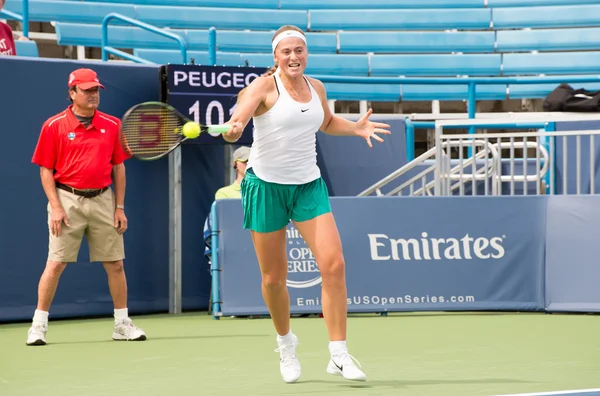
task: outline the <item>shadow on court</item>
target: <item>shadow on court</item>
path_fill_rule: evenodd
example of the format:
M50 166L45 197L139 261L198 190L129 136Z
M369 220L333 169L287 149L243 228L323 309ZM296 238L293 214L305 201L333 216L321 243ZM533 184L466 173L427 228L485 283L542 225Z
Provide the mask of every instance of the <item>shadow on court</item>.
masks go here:
M331 392L331 388L320 390L308 389L303 393L302 384L326 384L332 387L336 385L340 388L349 390L366 389L373 390L379 388L392 388L396 389L410 387L421 386L444 385L462 385L485 384L516 384L533 383L535 382L513 379L498 378L478 379L452 380L369 380L366 382L352 382L341 379L337 380L313 380L301 381L291 386L294 388L292 392L280 392L284 394L313 393L324 393Z
M191 340L198 339L196 340L209 339L223 339L234 338L238 339L243 338L260 338L271 337L271 335L260 335L256 334L238 335L239 334L231 335L221 334L223 335L194 335L186 336L160 337L153 337L149 338L145 341L115 341L109 338L100 340L88 340L66 341L50 342L44 347L49 347L55 345L80 344L92 344L115 343L124 343L128 342L135 343L149 343L165 341L184 340Z

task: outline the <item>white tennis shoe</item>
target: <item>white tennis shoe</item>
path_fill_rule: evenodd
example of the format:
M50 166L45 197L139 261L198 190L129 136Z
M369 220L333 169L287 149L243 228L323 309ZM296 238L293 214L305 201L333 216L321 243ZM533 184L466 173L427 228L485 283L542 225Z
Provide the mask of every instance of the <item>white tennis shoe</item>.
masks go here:
M115 322L113 334L113 340L120 341L142 341L146 340L146 336L145 332L141 329L136 327L133 323L131 319L127 318L118 322Z
M294 383L301 377L301 366L296 354L296 349L298 345L298 338L292 333L292 343L285 343L279 340L278 343L279 348L274 351L280 353L280 370L283 380L287 383Z
M352 356L348 353L347 349L340 349L331 354L331 358L327 367L327 373L341 376L346 379L357 381L366 381L366 375L356 364L360 367L360 363Z
M47 324L38 324L36 323L31 326L28 331L28 337L26 343L29 346L39 346L46 345L46 340L45 338L48 328Z

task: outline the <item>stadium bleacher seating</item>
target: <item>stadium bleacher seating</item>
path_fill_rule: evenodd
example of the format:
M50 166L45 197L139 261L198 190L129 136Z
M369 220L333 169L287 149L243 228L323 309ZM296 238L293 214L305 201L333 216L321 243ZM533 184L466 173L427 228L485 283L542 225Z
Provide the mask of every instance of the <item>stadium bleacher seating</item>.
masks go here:
M598 73L600 62L600 52L573 52L571 53L549 53L527 54L505 54L503 57L503 73L506 75L525 75L548 74L562 75L567 74L591 74Z
M377 0L367 3L361 0L203 0L30 0L30 21L54 21L58 44L68 46L101 47L101 23L106 14L114 12L166 29L183 37L188 45L188 63L208 64L208 27L217 28L217 64L232 66L241 65L268 67L273 64L270 42L275 29L284 24L296 25L306 31L311 56L306 73L357 76L425 76L429 77L482 76L486 77L596 74L600 58L599 46L596 38L600 32L600 4L595 0ZM458 100L467 98L467 86L390 85L361 85L327 84L332 96L338 99L361 98L386 101L411 100ZM108 30L109 46L133 50L134 55L155 63L180 63L182 59L177 41L114 20ZM477 99L534 98L545 97L557 84L533 85L482 85L477 88ZM19 14L21 8L21 0L7 0L6 9ZM585 84L588 89L600 88L599 84Z
M195 10L189 7L159 6L135 6L136 18L150 24L161 27L196 29L206 29L213 27L220 29L237 29L268 30L277 29L283 25L294 25L304 30L308 29L308 19L306 11L286 10L261 10L238 8L240 9L231 9L226 13L220 8L200 8Z
M491 24L491 10L487 9L438 9L434 11L421 9L417 10L375 10L366 9L362 10L310 10L310 30L326 30L432 30L455 29L488 29Z
M492 8L511 7L551 6L570 5L598 4L597 0L488 0L487 3L488 7Z
M433 11L428 9L372 9L323 9L299 10L240 8L231 9L225 14L222 7L193 7L120 4L67 0L29 0L30 21L49 22L100 23L103 17L109 13L114 12L162 27L198 29L206 29L213 26L219 29L238 29L271 30L285 24L292 24L306 30L426 30L465 29L473 30L496 29L582 27L597 26L600 19L600 5L577 5L538 7L478 8L441 8ZM22 0L8 0L5 9L19 14L22 8Z
M598 37L600 37L600 28L566 28L559 31L553 29L519 30L500 30L496 32L496 51L501 52L544 51L564 51L587 50L596 50L600 49L598 41Z
M136 18L135 6L128 4L92 3L73 1L50 1L36 0L34 1L29 1L29 20L32 22L52 22L57 21L96 24L100 24L105 16L109 13L113 12L121 14L131 18ZM22 2L19 0L7 0L5 7L6 10L19 14L22 12Z
M32 57L39 57L39 53L37 43L34 41L28 41L18 40L15 41L16 53L17 56Z
M134 50L134 55L147 60L158 64L181 63L181 54L179 51L167 50L139 49ZM217 63L222 66L237 66L243 64L240 53L223 52L219 51L217 53ZM209 53L206 51L187 51L188 61L190 64L193 58L195 64L203 64L205 65L209 63Z
M598 21L600 21L600 6L597 2L596 5L577 5L542 7L534 7L533 9L519 8L502 8L494 9L492 21L494 29L546 28L579 27L591 27L598 26Z
M300 10L317 9L365 9L365 0L256 0L252 1L242 0L84 0L88 2L117 3L126 4L155 5L163 5L199 7L242 8L271 9L296 9ZM492 8L515 7L570 5L577 5L598 4L597 0L450 0L369 0L368 9L428 9L451 8ZM84 1L82 0L66 0L70 1Z
M164 49L175 49L179 46L176 41L136 27L120 26L111 26L108 30L108 39L112 46L119 48L141 48ZM271 46L270 44L274 31L256 31L222 30L219 34L218 47L220 51L237 52L270 52ZM61 45L80 45L88 47L100 47L102 30L100 25L66 23L58 22L56 26L57 42ZM306 37L312 53L336 53L337 47L337 38L335 33L320 33L308 32ZM185 39L189 50L208 50L208 29L172 29L171 31L178 34Z
M501 69L501 54L471 54L467 55L433 54L399 55L394 54L389 55L375 55L371 56L371 67L370 71L371 75L384 77L403 76L423 76L427 77L444 76L457 76L461 75L476 76L495 76L500 75Z
M494 52L495 34L491 31L472 31L464 32L452 31L434 32L430 31L420 32L394 31L368 31L364 32L346 31L339 31L339 53L346 53L426 53L481 52Z

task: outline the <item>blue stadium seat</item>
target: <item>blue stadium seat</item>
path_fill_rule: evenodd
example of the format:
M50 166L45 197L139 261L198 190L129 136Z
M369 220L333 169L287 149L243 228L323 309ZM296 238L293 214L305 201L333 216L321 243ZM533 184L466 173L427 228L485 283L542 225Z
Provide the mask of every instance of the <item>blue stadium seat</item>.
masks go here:
M306 10L311 9L400 9L414 8L419 9L446 8L484 8L484 0L370 0L366 2L365 0L280 0L280 9L302 9Z
M598 4L598 0L488 0L488 7L492 8L503 7L515 7L544 6L569 5Z
M143 49L134 49L134 55L141 58L157 64L182 64L181 53L176 50L165 50ZM222 66L236 66L243 65L239 53L229 53L217 52L217 65ZM194 59L194 63L200 65L209 65L209 53L206 51L187 51L188 63L191 63L191 60Z
M32 40L25 41L23 40L15 40L16 54L17 56L32 57L39 57L38 47L36 42Z
M363 100L376 101L396 102L400 101L401 95L401 85L365 84L351 84L329 83L324 83L327 93L327 98L330 100L355 100L359 99Z
M501 54L483 54L463 55L437 54L435 55L373 55L371 58L371 76L456 76L460 75L477 76L496 76L500 75L501 69Z
M365 0L254 0L250 1L246 0L84 0L90 2L123 3L141 5L186 6L201 7L242 8L275 9L295 9L299 10L320 9L362 9L366 8L375 9L436 8L484 8L485 0L371 0L365 8ZM81 0L69 0L72 1L83 1Z
M404 84L402 87L402 100L407 101L421 101L444 100L468 100L468 85L410 85ZM506 85L478 85L476 89L476 100L507 100Z
M314 54L309 56L306 74L327 74L353 76L368 76L369 70L369 60L367 55L354 55ZM260 54L256 53L245 53L241 55L243 64L247 61L250 66L263 67L269 67L273 66L273 56L269 53Z
M599 74L600 66L600 52L557 52L553 53L521 54L503 54L503 74L507 76L517 75L562 74Z
M497 8L493 10L492 20L494 29L544 28L571 27L591 27L599 25L600 17L600 5L583 5L579 6L534 7Z
M315 54L310 57L308 66L306 70L307 74L332 74L354 76L367 76L369 71L369 63L367 55L345 55L323 54ZM243 53L217 52L217 65L234 66L242 65L266 68L273 66L273 56L269 53ZM176 63L181 65L182 61L180 51L174 50L134 49L134 55L158 64ZM208 64L209 56L207 51L188 51L188 64L193 57L196 64Z
M220 29L274 30L283 25L295 25L304 30L308 27L307 12L292 10L276 10L230 9L225 12L220 8L202 8L159 6L136 6L137 18L150 24L160 27L199 29L206 29L213 27Z
M378 10L364 9L362 10L310 10L310 30L316 31L323 30L431 30L456 29L489 29L491 21L491 9L463 9L409 10Z
M408 53L473 52L494 52L495 35L493 31L485 32L407 32L379 31L375 32L367 31L356 32L348 31L339 31L340 53L365 53L369 52L380 53Z
M271 43L275 31L245 31L217 30L217 45L219 51L244 52L271 52ZM309 32L305 32L310 53L336 53L337 49L337 38L335 33L313 33ZM207 31L191 30L187 31L189 41L196 46L201 45L206 49L208 45L208 35Z
M84 0L87 2L121 3L140 5L176 6L195 7L208 7L231 8L244 8L267 9L277 9L279 6L279 0L254 0L250 1L246 0ZM71 0L74 1L83 1L81 0Z
M497 31L496 43L498 52L540 51L590 50L598 50L599 46L600 28L577 28L573 29L546 29L524 30L515 30Z
M179 42L136 27L115 26L109 25L108 34L109 45L118 48L137 48L174 49L179 48ZM218 50L226 52L271 52L271 41L274 31L265 32L261 31L238 31L222 30L217 32ZM80 45L88 47L101 47L101 26L97 25L66 23L58 22L55 27L59 45ZM311 53L336 53L337 43L336 33L306 33L309 47ZM171 32L178 34L186 40L189 50L195 50L208 51L208 30L196 30L172 29Z
M29 18L31 22L44 22L61 21L68 22L100 24L105 16L111 12L115 12L132 18L136 17L135 9L133 5L122 4L94 3L71 1L37 0L29 0ZM21 15L22 11L22 0L7 0L5 9ZM120 23L116 21L113 23Z
M158 34L135 27L125 26L114 26L110 25L108 28L108 45L117 48L139 48L172 49L179 48L179 44L176 40L158 35ZM91 47L101 47L101 25L66 23L58 22L55 27L57 36L57 41L59 45L67 45ZM196 47L187 40L187 34L186 30L173 30L170 32L178 34L187 41L188 49L207 49L206 44Z
M367 3L363 0L255 0L251 1L245 0L84 0L88 2L119 3L141 5L153 5L199 7L240 8L271 9L298 9L302 10L317 9L407 9L464 8L485 8L564 5L598 4L597 0L463 0L373 0ZM84 1L82 0L67 0L71 1Z

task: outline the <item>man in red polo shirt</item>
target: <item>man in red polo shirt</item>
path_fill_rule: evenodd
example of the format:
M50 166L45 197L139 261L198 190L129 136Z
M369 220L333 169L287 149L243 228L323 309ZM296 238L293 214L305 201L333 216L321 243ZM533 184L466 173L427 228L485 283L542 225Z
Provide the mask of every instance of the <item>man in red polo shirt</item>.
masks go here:
M103 88L95 72L89 69L78 69L70 74L68 82L71 105L64 111L50 118L43 124L32 162L39 165L42 185L48 199L49 250L48 259L38 287L38 303L28 335L27 345L45 345L49 311L61 275L68 263L76 262L81 242L84 234L88 242L91 262L102 262L107 273L110 292L113 300L115 321L113 335L113 340L146 340L145 332L134 325L128 315L127 302L127 284L123 266L124 252L123 234L128 227L124 207L126 178L124 162L127 156L119 144L120 120L97 110L100 101L99 88ZM114 191L109 187L114 183Z

